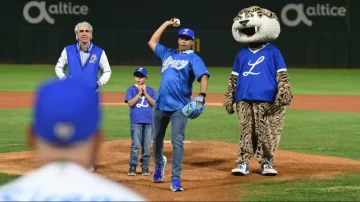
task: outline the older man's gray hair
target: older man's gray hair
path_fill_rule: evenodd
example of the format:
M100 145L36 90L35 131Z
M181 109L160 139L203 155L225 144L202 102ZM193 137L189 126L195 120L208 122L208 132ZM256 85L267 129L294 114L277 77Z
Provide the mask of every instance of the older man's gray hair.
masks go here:
M80 22L76 25L74 30L75 34L77 34L79 30L79 27L82 25L87 25L88 26L91 33L93 33L93 28L91 24L85 21L81 22ZM76 40L78 40L77 36L76 35Z

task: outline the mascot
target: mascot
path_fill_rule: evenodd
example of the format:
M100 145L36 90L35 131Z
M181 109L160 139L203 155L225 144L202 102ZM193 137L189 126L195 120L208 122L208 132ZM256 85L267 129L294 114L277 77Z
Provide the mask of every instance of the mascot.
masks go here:
M286 65L281 53L277 47L269 42L277 39L280 33L280 25L277 16L272 12L266 9L255 6L244 9L240 11L233 21L232 30L232 35L236 41L245 45L237 54L233 66L224 100L224 107L228 114L233 114L235 105L239 121L240 133L236 166L232 171L232 175L245 175L249 173L249 163L254 154L261 167L261 175L278 175L273 163L274 153L279 145L281 133L283 129L286 106L291 104L293 97L290 87L289 78Z

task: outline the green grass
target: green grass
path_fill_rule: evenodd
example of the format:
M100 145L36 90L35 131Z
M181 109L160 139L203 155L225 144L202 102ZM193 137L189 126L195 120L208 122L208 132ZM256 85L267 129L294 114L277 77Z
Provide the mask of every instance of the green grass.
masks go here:
M298 152L355 159L360 160L360 145L358 120L360 120L360 113L342 113L328 112L306 111L288 109L286 117L286 122L283 135L281 140L280 149ZM262 201L266 200L273 201L314 201L359 200L359 189L358 182L360 179L360 173L356 174L339 176L333 179L323 180L301 180L272 182L268 181L238 185L246 194L242 196L241 200ZM228 116L222 108L208 107L200 119L194 120L189 120L186 135L186 140L216 140L237 143L239 135L239 130L237 124L237 119L235 115ZM1 152L23 151L28 149L25 143L25 128L30 120L31 113L30 109L7 109L5 110L0 110L0 132ZM126 139L130 139L129 128L128 107L104 106L104 118L103 128L106 135L105 140ZM12 175L0 174L0 185L17 177ZM166 139L170 139L170 134L171 126L167 132ZM214 123L214 117L218 118Z
M360 187L359 183L360 179L360 172L355 174L350 174L338 176L334 176L332 179L314 180L305 179L286 181L268 181L257 183L252 183L238 186L246 193L240 197L242 201L360 201Z
M319 112L288 109L285 122L285 127L281 140L280 149L284 150L328 156L333 156L360 160L360 131L360 113ZM319 180L267 181L239 185L241 189L245 189L246 194L242 196L241 200L253 201L360 201L360 189L358 183L360 179L360 173L337 176L333 179ZM297 69L289 68L292 89L295 94L321 94L344 95L360 95L360 78L360 70L310 69ZM222 108L215 108L207 107L200 119L189 121L186 133L186 140L214 140L238 143L239 131L236 115L228 116ZM2 78L0 82L0 91L33 91L40 82L51 77L55 76L54 66L48 65L0 65ZM31 109L0 109L0 153L22 151L29 149L25 143L25 129L31 118ZM121 107L109 106L104 108L103 128L105 132L105 140L130 139L129 128L129 107ZM128 86L133 84L132 72L135 67L113 66L113 74L110 81L102 90L108 92L124 92ZM209 93L223 93L226 88L231 68L217 68L213 67L209 69L212 75L210 79L209 88ZM149 75L148 85L157 88L160 80L160 67L148 67ZM19 176L0 174L0 185ZM166 140L170 139L171 126L167 129ZM194 92L198 91L199 84L195 83Z
M19 175L11 175L0 173L0 185L11 181L19 177Z
M342 113L328 112L304 111L288 109L286 116L286 121L283 135L281 140L280 149L298 152L356 159L360 159L360 139L358 138L360 134L360 125L358 124L360 119L360 113ZM236 115L227 115L222 108L208 107L200 118L195 120L189 120L186 135L186 140L213 140L237 143L239 136L238 124ZM25 144L25 128L29 122L31 113L29 109L8 109L4 110L0 110L1 115L0 118L0 135L0 141L2 145L0 148L0 152L21 151L28 148ZM104 140L126 139L130 139L129 128L129 111L128 107L120 106L106 106L104 109L103 129L106 135ZM170 139L171 125L166 133L166 140ZM214 122L214 117L217 117L216 122Z
M360 70L326 69L303 69L289 68L290 79L293 91L296 94L323 94L346 95L360 95L360 89L356 86L360 86ZM0 81L0 91L33 91L40 82L55 76L54 66L48 65L0 65L0 67L2 78ZM134 83L132 73L135 67L131 66L112 66L113 74L108 84L103 87L102 91L109 92L125 92L127 87ZM231 72L231 67L209 67L209 69L211 76L208 89L210 93L222 93L226 90L229 76ZM161 72L160 67L153 67L149 66L147 68L149 72L149 77L147 84L157 90L160 80ZM196 93L199 89L199 84L195 82L193 88Z

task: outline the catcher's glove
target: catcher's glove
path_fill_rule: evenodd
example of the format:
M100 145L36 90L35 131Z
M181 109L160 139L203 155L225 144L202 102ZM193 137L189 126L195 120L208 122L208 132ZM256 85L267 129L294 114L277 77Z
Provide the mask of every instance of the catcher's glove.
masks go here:
M182 113L183 111L184 115L191 119L195 119L199 117L203 111L205 107L205 100L203 97L199 96L189 102L186 106L182 108Z

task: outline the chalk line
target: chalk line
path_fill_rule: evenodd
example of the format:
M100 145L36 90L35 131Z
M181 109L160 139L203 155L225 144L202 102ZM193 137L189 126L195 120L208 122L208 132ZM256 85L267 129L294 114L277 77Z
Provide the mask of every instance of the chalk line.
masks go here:
M125 103L101 103L101 105L108 106L127 106L127 104ZM223 105L222 103L218 103L214 102L208 103L207 101L206 106L216 106L218 107Z

